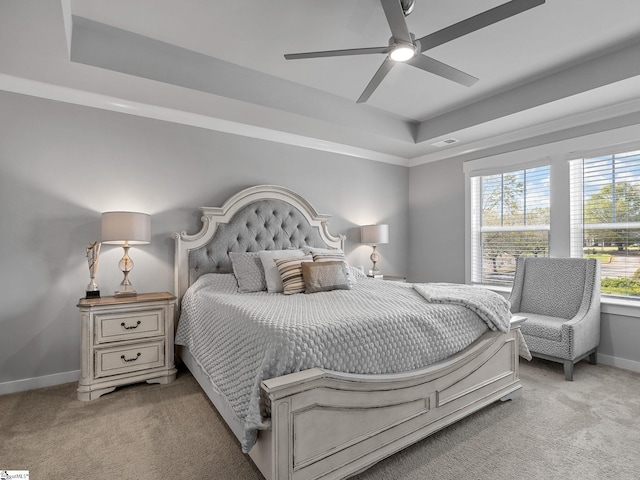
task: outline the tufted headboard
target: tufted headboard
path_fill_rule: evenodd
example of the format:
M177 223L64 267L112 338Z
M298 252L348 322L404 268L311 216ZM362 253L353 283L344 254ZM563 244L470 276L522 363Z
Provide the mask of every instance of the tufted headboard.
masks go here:
M236 194L226 201L222 207L201 207L203 227L194 236L184 232L172 234L176 242L175 255L175 293L180 301L188 287L202 275L208 273L231 273L232 269L228 253L232 251L244 252L298 248L305 246L328 248L344 248L344 236L335 236L329 233L327 226L330 216L319 214L306 200L296 193L283 187L268 185L261 185L248 188Z

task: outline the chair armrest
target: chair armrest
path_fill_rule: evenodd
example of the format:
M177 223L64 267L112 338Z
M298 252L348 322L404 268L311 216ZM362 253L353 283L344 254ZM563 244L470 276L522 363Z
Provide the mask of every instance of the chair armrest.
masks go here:
M570 355L572 359L577 358L599 346L600 336L600 262L596 260L589 263L587 267L584 295L582 304L576 316L565 323L562 327L562 332L563 338L569 338Z
M570 356L572 359L580 356L598 346L600 338L600 312L599 308L594 308L589 310L585 314L580 313L575 317L569 320L562 325L562 338L569 338Z

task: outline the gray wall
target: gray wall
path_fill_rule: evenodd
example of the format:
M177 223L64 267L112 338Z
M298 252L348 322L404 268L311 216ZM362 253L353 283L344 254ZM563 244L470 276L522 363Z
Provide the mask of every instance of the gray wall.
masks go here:
M638 371L638 368L633 368L640 364L640 348L638 348L638 339L640 339L640 318L606 313L602 313L601 318L601 336L600 345L598 349L599 360L604 363L616 365ZM635 362L635 364L627 365L625 361ZM609 358L600 358L605 355Z
M461 161L455 159L424 164L410 169L410 222L411 228L409 234L410 255L409 280L415 282L441 282L464 283L465 279L465 219L464 215L465 209L464 176Z
M279 144L20 95L0 92L0 354L0 384L79 370L80 328L76 305L89 280L85 248L100 235L100 212L112 210L133 210L152 214L152 244L132 248L130 254L136 265L130 279L139 292L173 291L173 230L194 233L200 227L198 206L218 206L242 188L257 184L277 184L291 189L306 197L319 212L332 214L331 232L347 234L346 252L352 265L369 265L370 248L359 244L359 225L377 222L390 224L390 243L380 247L381 267L387 274L406 274L408 262L408 208L409 168ZM104 296L116 291L122 276L117 265L123 249L103 244L97 282Z

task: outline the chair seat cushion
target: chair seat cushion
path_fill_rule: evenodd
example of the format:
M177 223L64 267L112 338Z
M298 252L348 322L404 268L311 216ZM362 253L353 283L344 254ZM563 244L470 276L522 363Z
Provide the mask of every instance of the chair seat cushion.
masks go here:
M522 324L521 330L523 334L537 337L560 342L562 339L562 324L568 321L563 318L523 312L513 314L524 316L528 319Z

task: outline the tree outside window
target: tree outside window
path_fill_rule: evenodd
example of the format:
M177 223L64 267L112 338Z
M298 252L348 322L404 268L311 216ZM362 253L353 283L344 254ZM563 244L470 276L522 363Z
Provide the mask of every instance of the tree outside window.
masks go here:
M547 256L549 243L550 204L549 200L549 165L545 166L486 176L472 178L472 188L474 192L475 202L472 210L474 230L473 235L477 238L472 269L472 277L476 283L495 284L512 284L517 257L526 256Z
M630 152L619 154L571 161L572 177L572 232L573 256L597 258L601 261L602 280L601 289L603 294L630 296L640 296L640 152Z

